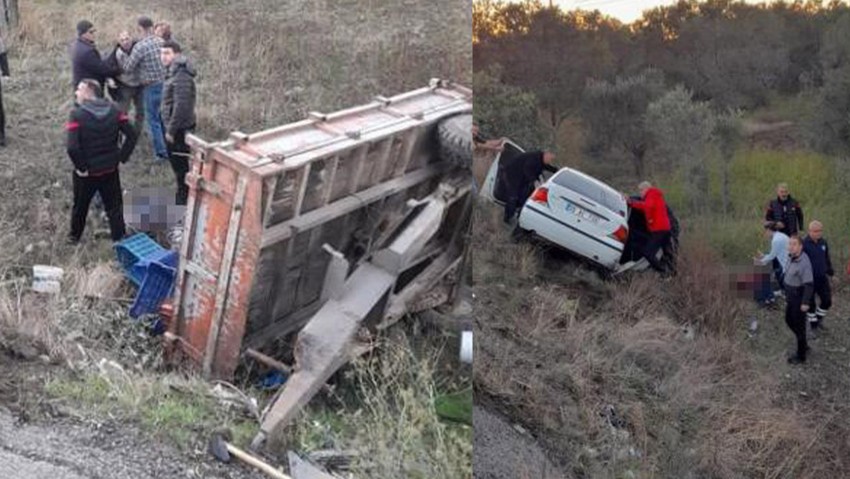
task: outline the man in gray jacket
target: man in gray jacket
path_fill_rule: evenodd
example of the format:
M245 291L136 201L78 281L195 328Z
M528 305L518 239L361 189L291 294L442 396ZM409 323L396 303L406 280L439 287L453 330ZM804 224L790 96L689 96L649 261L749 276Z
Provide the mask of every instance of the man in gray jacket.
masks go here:
M797 236L792 236L789 241L789 251L791 260L786 271L784 280L786 297L786 310L785 315L786 323L795 335L797 342L797 349L796 354L788 358L788 362L792 364L800 364L805 362L808 349L806 338L806 314L809 310L814 288L814 278L812 266L809 258L803 250L803 240Z
M195 103L196 97L195 72L188 60L182 53L180 45L173 41L163 43L161 50L162 63L167 69L166 79L162 99L161 112L163 125L170 163L175 174L177 183L176 205L186 205L188 196L188 187L185 181L189 168L190 149L186 143L186 134L194 130L195 126Z

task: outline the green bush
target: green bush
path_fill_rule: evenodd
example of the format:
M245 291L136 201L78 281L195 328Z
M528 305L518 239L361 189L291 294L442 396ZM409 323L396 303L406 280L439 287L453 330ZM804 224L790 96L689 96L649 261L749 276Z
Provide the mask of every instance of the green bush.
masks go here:
M776 184L783 182L788 184L792 195L802 203L805 223L815 219L824 223L826 237L833 243L834 261L844 260L845 254L842 245L844 232L850 230L850 197L837 179L843 177L846 166L837 159L816 153L804 151L780 151L741 149L730 166L731 213L723 215L719 163L712 159L710 190L711 204L716 206L704 215L692 214L687 207L689 203L683 176L680 172L662 180L661 185L670 204L677 212L686 234L707 239L726 261L738 264L747 263L757 249L765 250L768 246L761 233L761 224L768 201L774 197Z

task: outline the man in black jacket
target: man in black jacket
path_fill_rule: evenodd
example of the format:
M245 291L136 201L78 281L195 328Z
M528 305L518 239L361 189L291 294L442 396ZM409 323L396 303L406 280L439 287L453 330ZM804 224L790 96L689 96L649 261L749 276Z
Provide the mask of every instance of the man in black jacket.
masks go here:
M0 37L0 71L3 77L10 77L10 72L8 64L7 51L2 37ZM2 99L2 84L0 84L0 147L6 146L5 131L5 116Z
M827 242L823 237L823 225L818 221L813 221L809 224L808 233L803 243L803 250L809 258L812 265L814 284L814 293L811 299L807 317L812 330L818 330L831 306L831 290L830 279L834 276L834 272ZM819 304L815 303L818 298Z
M777 197L770 202L767 208L765 216L765 221L774 222L779 230L790 237L796 235L803 229L803 213L799 202L792 198L785 183L780 183L777 187Z
M539 179L544 170L556 172L557 168L552 165L555 158L554 153L547 151L534 151L523 153L507 160L503 165L500 161L498 178L501 183L501 191L505 194L504 223L511 223L533 191L535 182Z
M186 134L195 128L195 101L196 97L195 70L183 54L180 45L173 41L166 41L161 48L161 57L163 65L167 68L162 100L161 111L163 127L171 166L175 174L177 184L176 205L187 205L188 187L185 181L189 168L190 149L186 142Z
M77 104L65 126L67 133L67 152L74 166L73 181L74 202L72 212L71 227L68 240L73 244L78 243L83 233L90 203L96 192L101 195L106 209L113 241L118 241L126 234L123 216L122 195L118 166L129 159L136 142L135 132L126 114L120 112L113 103L103 98L103 91L96 79L84 79L79 84L76 93Z
M77 30L78 36L71 48L73 85L76 88L83 79L92 79L96 80L102 89L106 79L121 74L120 70L103 60L94 43L94 36L96 31L92 23L86 20L82 20L77 25Z

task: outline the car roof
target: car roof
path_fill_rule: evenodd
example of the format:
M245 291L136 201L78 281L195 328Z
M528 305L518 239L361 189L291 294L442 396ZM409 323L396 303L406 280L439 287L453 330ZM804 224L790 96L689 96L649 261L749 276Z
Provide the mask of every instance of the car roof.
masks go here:
M552 178L559 175L566 173L571 173L591 182L597 186L610 192L620 196L623 194L621 192L607 184L593 177L578 170L571 168L567 167L563 167L554 174Z

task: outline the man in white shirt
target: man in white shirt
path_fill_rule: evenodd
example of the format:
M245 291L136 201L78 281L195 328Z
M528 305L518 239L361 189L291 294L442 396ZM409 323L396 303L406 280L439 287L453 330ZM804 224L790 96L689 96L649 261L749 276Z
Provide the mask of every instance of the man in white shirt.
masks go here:
M766 222L764 226L766 238L770 239L771 243L771 248L768 254L759 253L753 258L756 265L767 265L772 263L775 275L779 285L779 291L782 291L784 287L784 276L790 263L789 248L789 237L784 233L777 230L775 222Z

